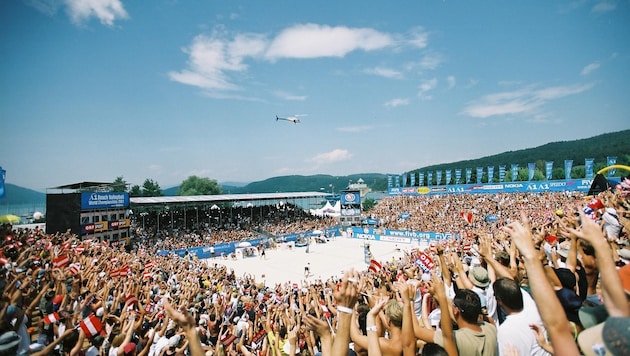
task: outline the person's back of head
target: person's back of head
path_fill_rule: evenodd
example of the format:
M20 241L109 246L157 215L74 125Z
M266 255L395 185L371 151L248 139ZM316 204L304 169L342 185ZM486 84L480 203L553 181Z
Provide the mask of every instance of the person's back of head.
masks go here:
M397 300L392 299L387 302L383 309L386 316L388 316L392 324L398 328L402 328L403 311L402 306Z
M426 343L422 349L422 351L421 355L424 356L448 356L448 353L443 347L438 344L434 343Z
M481 302L479 296L473 291L465 289L457 290L454 300L453 298L453 303L460 313L462 317L462 319L469 323L477 323L478 318L482 311Z
M522 311L523 307L523 299L522 292L518 283L514 280L507 278L499 278L494 282L493 287L495 298L499 301L506 307L514 311L518 312Z

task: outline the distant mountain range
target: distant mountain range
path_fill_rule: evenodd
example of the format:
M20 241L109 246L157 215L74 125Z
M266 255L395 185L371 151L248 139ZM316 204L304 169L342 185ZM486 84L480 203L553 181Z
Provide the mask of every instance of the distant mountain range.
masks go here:
M556 167L562 167L565 159L572 159L575 167L583 165L585 158L595 158L595 171L606 166L606 156L616 156L618 164L630 165L630 130L625 130L584 139L549 143L538 147L514 151L510 151L477 159L435 165L409 170L409 172L418 171L429 171L517 164L521 167L525 167L529 162L548 161L554 161ZM313 191L320 191L330 193L336 193L340 190L347 188L348 184L362 179L374 191L387 191L387 174L381 173L364 173L345 176L317 175L305 176L297 175L273 177L262 181L248 183L230 182L220 183L224 194L288 192ZM6 193L5 198L0 198L0 205L46 202L45 194L40 192L8 183L5 185ZM165 196L176 196L179 186L162 189Z

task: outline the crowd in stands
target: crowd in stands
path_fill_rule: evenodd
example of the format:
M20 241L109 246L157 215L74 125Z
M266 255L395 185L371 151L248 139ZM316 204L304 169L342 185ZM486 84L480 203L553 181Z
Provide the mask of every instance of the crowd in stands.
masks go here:
M366 270L348 270L343 277L292 284L265 285L250 275L237 276L217 260L199 261L189 257L155 256L155 249L190 247L251 238L262 230L274 235L333 226L334 221L299 216L251 224L217 227L202 225L157 233L147 226L141 231L145 237L131 251L99 241L81 240L69 233L48 234L39 230L14 229L11 225L3 225L0 234L2 253L0 260L0 355L151 355L268 355L489 355L630 355L630 263L627 248L630 205L623 192L605 192L588 201L581 193L546 193L384 198L370 213L383 220L385 228L425 231L462 232L459 240L442 241L428 250L409 249L400 260L373 261ZM498 221L488 224L483 219L489 214L498 215ZM408 219L399 219L402 212L410 213ZM436 265L431 270L427 257Z

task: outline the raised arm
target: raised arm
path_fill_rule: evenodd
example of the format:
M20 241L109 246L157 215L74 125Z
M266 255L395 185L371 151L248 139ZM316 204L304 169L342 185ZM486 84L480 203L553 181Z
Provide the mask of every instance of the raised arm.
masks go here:
M503 228L511 237L523 258L528 277L532 295L537 305L541 317L551 339L553 348L557 351L555 355L578 355L579 351L571 330L565 313L560 313L557 311L562 310L562 306L545 275L538 252L535 248L528 219L523 213L521 217L521 222L512 222Z

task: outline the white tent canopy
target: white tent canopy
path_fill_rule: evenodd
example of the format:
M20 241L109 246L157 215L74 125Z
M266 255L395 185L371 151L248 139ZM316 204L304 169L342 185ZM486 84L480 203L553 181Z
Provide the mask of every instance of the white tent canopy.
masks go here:
M340 205L340 201L336 201L334 206L329 203L331 202L327 201L325 205L321 208L317 209L310 209L310 213L311 215L323 217L324 216L335 217L339 217L341 208Z

